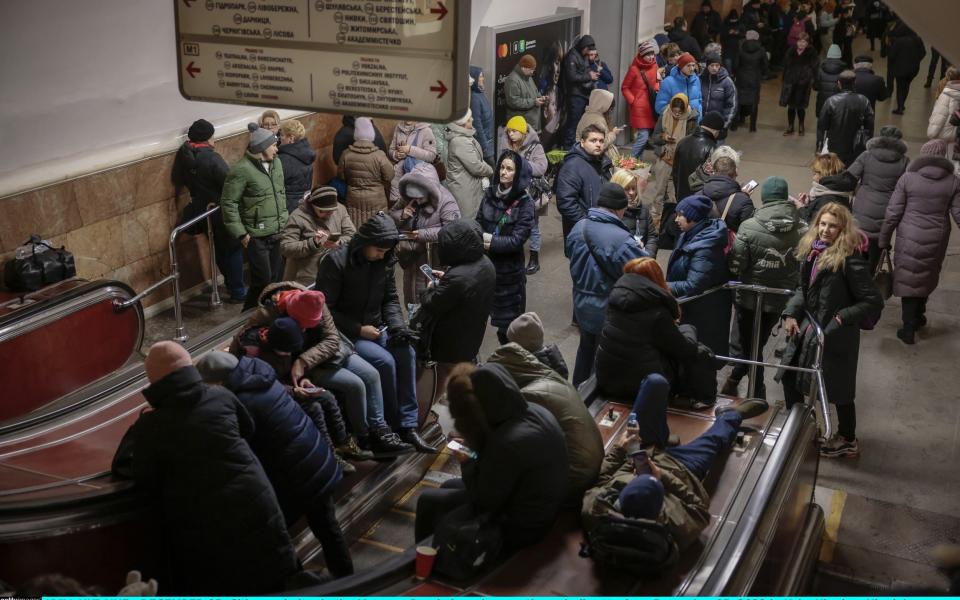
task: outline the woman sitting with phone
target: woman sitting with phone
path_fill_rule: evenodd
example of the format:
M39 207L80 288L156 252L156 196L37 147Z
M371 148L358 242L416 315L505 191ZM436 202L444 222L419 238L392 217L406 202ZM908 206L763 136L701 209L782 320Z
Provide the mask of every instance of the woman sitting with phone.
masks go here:
M310 285L315 281L318 263L328 251L347 244L356 232L356 228L343 205L338 202L336 189L328 186L322 186L315 189L301 201L298 208L291 213L281 235L280 249L285 259L284 281L296 281L304 285Z

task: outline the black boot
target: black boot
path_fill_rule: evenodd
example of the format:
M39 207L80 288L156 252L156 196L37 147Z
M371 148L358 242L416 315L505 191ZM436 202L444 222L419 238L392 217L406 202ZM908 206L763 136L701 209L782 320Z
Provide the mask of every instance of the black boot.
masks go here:
M415 451L414 447L402 441L397 434L393 433L388 426L371 433L369 441L369 449L373 452L376 459L390 458Z
M539 251L534 251L530 251L529 261L526 270L527 275L534 275L540 271L539 258Z
M897 330L896 334L899 339L906 344L911 345L915 344L915 330L911 327L904 327Z
M422 439L415 428L401 428L399 431L399 439L415 448L418 452L432 454L438 453L438 449L435 448Z

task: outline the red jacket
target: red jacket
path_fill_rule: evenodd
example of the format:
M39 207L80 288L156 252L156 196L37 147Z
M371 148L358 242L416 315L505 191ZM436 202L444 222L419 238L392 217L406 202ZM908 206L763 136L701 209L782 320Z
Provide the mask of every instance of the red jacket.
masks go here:
M653 129L657 121L657 116L654 112L654 108L650 103L650 96L640 71L645 71L646 80L653 86L653 93L655 97L660 85L657 76L658 67L655 60L648 64L641 62L640 57L635 57L625 77L620 90L630 109L630 126L634 129Z

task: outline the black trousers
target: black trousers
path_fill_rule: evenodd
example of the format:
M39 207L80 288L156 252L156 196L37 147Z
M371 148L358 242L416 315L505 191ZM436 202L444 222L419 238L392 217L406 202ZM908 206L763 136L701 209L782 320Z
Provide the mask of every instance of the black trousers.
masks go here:
M924 321L928 297L904 297L901 299L902 309L902 319L904 328L909 330L916 331Z
M806 109L800 109L788 108L788 127L793 130L795 119L799 118L798 119L800 127L804 127Z
M320 543L322 547L327 568L333 576L339 578L352 574L354 569L348 545L336 517L334 500L331 494L326 494L322 500L309 508L306 512L306 518L311 531Z
M856 412L855 403L850 403L836 406L838 422L837 425L837 433L846 439L852 441L856 439ZM788 409L798 402L803 402L803 395L801 392L790 385L785 384L783 387L786 404Z
M903 111L912 80L916 77L916 74L904 77L898 76L894 77L888 73L887 84L892 98L894 95L894 88L895 86L896 108Z
M257 306L260 294L268 284L282 280L284 260L280 250L280 234L258 238L251 237L247 247L247 257L250 267L250 277L251 281L244 306L244 310Z
M752 359L755 310L748 309L738 305L736 313L740 342L742 349L742 358ZM779 321L780 317L778 313L762 312L760 324L758 361L763 361L763 354L762 350L768 340L773 329ZM732 377L739 379L749 374L749 365L737 364L732 371ZM758 365L756 373L756 380L754 390L758 391L762 389L763 383L764 368Z
M748 116L750 120L750 130L755 130L758 116L758 103L751 105L741 105L739 108L739 112L738 116L740 124L744 123Z
M875 273L880 260L881 252L882 252L878 244L878 238L868 238L868 259L870 272L871 274Z
M438 489L423 489L417 503L415 522L415 541L419 542L434 533L438 524L443 517L456 511L470 511L469 497L462 479L457 478L446 481Z
M936 68L938 60L940 61L940 78L944 77L949 64L945 58L939 53L937 49L931 47L931 58L928 70L926 83L932 83L936 72Z

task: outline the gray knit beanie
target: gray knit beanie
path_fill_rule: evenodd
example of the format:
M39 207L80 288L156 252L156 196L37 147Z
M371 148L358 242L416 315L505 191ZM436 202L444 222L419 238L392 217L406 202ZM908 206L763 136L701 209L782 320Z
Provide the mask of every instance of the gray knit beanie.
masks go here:
M251 153L256 154L263 152L271 146L277 143L277 139L274 133L266 129L261 127L256 123L248 123L248 129L250 132L250 137L248 149Z
M507 337L510 342L514 342L530 352L536 352L541 350L544 345L544 331L542 322L538 315L534 312L528 312L521 315L511 322L507 330Z

